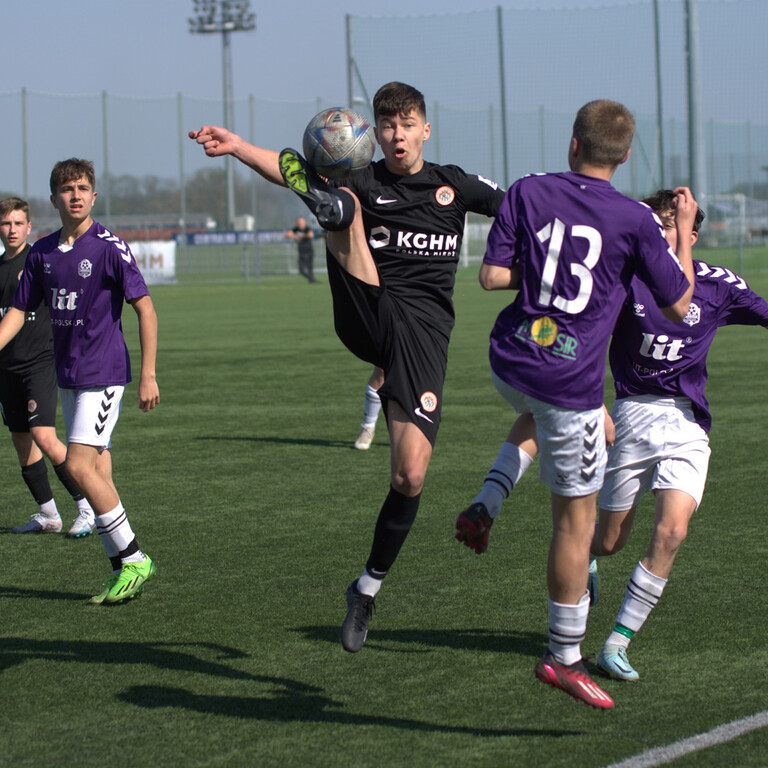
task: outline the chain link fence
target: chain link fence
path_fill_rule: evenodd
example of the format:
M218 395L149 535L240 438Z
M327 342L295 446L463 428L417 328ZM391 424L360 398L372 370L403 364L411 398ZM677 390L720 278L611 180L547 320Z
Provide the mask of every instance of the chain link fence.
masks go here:
M370 114L370 99L379 85L398 78L424 91L433 133L424 150L427 160L455 164L507 184L524 173L563 170L574 113L588 99L607 97L627 103L637 118L638 128L630 160L613 177L617 189L639 198L659 188L689 182L690 134L686 69L685 0L633 0L621 5L604 6L585 0L584 7L567 9L503 8L430 16L348 17L349 93L352 106ZM186 134L204 123L222 122L223 103L182 94L169 98L134 98L106 92L97 94L50 94L22 89L0 92L0 107L12 151L0 154L0 193L31 198L36 233L59 226L47 201L49 169L61 158L79 156L95 161L100 195L95 216L127 238L156 239L182 234L178 273L205 274L204 261L216 264L216 257L190 246L189 234L236 229L281 231L289 228L303 211L299 201L236 164L235 228L226 221L224 159L209 160ZM704 243L765 243L768 190L768 64L768 3L763 0L699 0L703 134L706 172L705 210L711 198L716 238L704 228ZM258 145L275 149L300 144L305 124L318 110L335 105L322 100L274 103L251 97L234 102L234 129ZM248 276L295 268L290 243L251 246L251 262L244 262L243 245L227 246L226 266L206 271ZM744 205L728 201L727 195L743 195ZM475 238L469 248L482 251L482 238Z

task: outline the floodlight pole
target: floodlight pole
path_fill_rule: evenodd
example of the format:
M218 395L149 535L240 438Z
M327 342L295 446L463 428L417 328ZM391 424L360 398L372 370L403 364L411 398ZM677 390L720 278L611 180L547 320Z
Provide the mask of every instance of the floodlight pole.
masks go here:
M191 33L203 34L218 33L222 34L222 62L224 127L234 131L234 110L232 86L231 41L230 36L232 32L255 30L255 14L249 12L250 0L194 0L195 17L189 19ZM234 160L231 155L226 155L227 208L228 227L233 228L235 217L234 172Z
M654 35L655 49L656 88L657 106L657 125L660 177L660 188L665 188L665 161L663 131L662 71L661 66L660 43L660 30L658 0L653 0Z
M704 159L704 146L701 113L701 90L698 9L698 0L685 0L686 51L688 92L689 168L689 185L697 199L701 202L705 200L707 192Z
M507 116L506 93L504 70L504 39L502 23L503 19L503 11L501 6L497 6L497 25L499 72L500 104L501 120L501 132L503 163L503 172L502 177L505 188L509 187L508 171L509 171L507 131Z
M225 26L222 30L222 59L224 124L226 128L233 130L234 123L231 66L231 51L230 32ZM226 157L227 205L227 216L229 228L234 229L235 210L234 197L234 173L233 158L229 153Z

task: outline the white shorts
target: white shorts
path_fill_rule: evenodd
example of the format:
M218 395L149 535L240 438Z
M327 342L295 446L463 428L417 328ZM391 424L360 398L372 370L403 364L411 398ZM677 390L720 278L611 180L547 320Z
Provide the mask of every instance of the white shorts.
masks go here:
M680 489L693 497L698 508L706 481L710 451L707 433L695 422L689 398L662 398L648 395L616 400L611 413L616 429L615 445L609 449L604 485L599 497L599 507L608 511L626 511L636 506L641 496L648 490Z
M567 497L585 496L597 492L602 486L606 463L606 455L604 413L602 408L591 410L573 410L551 405L516 390L501 379L492 371L493 382L502 397L520 413L531 413L535 421L540 460L539 467L539 476L552 492Z
M118 419L125 387L117 385L113 386L81 390L67 389L60 389L62 409L66 427L67 443L74 443L95 446L102 449L108 449L111 445L111 437Z

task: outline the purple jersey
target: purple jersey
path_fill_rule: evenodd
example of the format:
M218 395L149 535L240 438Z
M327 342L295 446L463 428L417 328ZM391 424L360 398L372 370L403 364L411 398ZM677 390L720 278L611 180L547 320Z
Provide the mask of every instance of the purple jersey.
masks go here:
M515 301L501 312L491 333L490 361L494 372L511 386L552 405L579 410L599 408L603 402L606 351L610 335L635 273L649 286L655 302L664 307L674 304L687 290L688 282L674 253L669 249L659 220L648 207L617 192L608 181L572 172L526 176L516 182L508 192L489 234L484 263L504 267L520 267L520 289Z
M96 221L91 227L70 246L59 245L60 230L39 240L32 247L18 288L13 300L13 306L23 311L34 311L42 301L48 306L53 335L55 360L59 387L77 389L127 384L131 379L129 354L122 334L121 315L124 301L132 301L148 294L146 283L128 246Z
M705 431L710 431L711 421L705 390L707 377L706 358L718 327L735 324L768 326L768 303L750 289L742 278L724 267L713 267L701 261L694 261L696 281L688 315L680 324L667 319L655 305L647 287L634 278L631 284L629 296L619 316L609 351L610 363L618 399L636 395L685 396L691 400L695 419Z

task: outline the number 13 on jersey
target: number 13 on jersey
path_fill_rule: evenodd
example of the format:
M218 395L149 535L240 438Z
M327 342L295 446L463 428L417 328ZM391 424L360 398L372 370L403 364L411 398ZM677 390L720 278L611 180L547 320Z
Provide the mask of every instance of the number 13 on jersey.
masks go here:
M578 314L587 306L592 292L593 284L592 271L600 259L602 247L601 233L592 227L584 225L573 225L569 228L560 220L556 218L553 222L549 223L537 232L537 237L542 244L549 242L545 265L542 274L542 280L538 302L545 307L552 305L569 314ZM558 270L561 251L566 237L584 239L588 244L587 255L582 263L575 262L570 264L570 272L579 282L579 289L577 295L571 299L554 294L554 285Z

